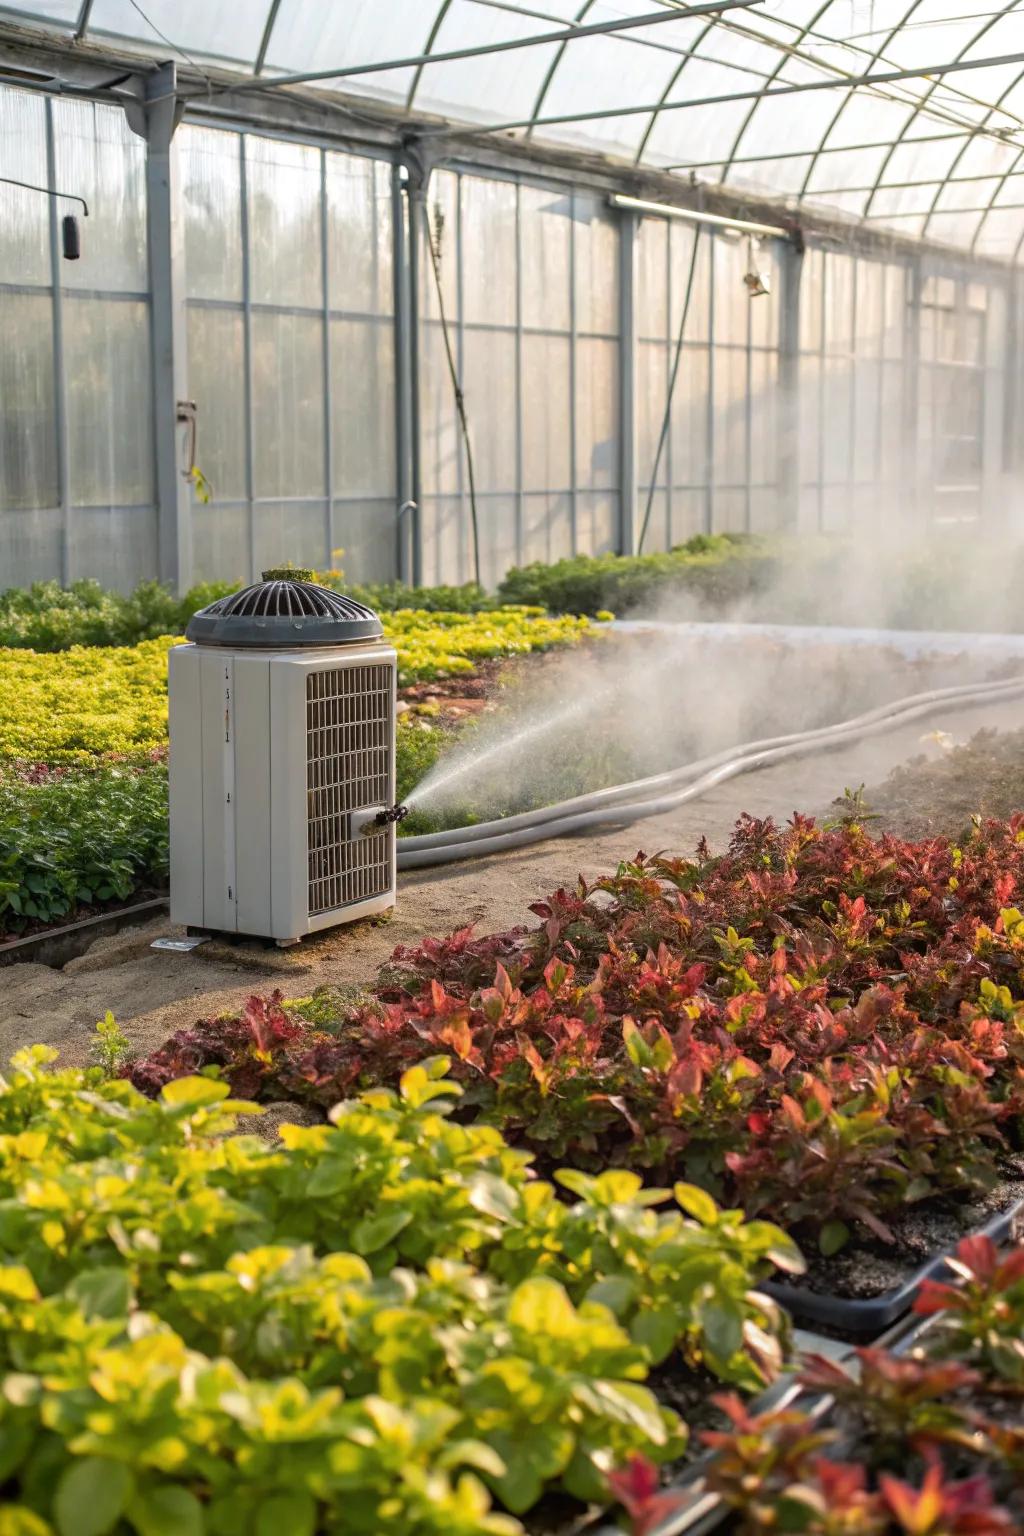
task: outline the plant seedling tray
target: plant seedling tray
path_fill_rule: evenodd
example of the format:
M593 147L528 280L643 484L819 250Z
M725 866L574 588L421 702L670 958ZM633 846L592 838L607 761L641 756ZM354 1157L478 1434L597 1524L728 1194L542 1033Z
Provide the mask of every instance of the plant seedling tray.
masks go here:
M765 1281L760 1288L789 1311L795 1322L809 1326L823 1326L841 1333L861 1337L878 1334L890 1327L910 1309L924 1280L949 1278L946 1262L951 1246L926 1261L900 1285L871 1298L848 1298L833 1294L816 1292L779 1282ZM1016 1217L1024 1210L1024 1199L1018 1199L984 1225L963 1236L987 1236L998 1245L1008 1240Z
M684 1495L678 1507L660 1521L649 1536L710 1536L730 1524L731 1512L718 1496L706 1487L705 1473L717 1453L706 1450L677 1481L666 1486L662 1491ZM827 1420L834 1407L833 1398L826 1393L810 1391L791 1378L783 1377L755 1398L749 1405L752 1414L775 1409L798 1407L810 1414L816 1422ZM799 1354L822 1354L840 1363L852 1356L854 1345L797 1328L794 1339L795 1348ZM933 1317L905 1322L888 1330L878 1342L898 1354L908 1349L934 1322ZM622 1536L622 1527L611 1522L605 1516L602 1523L591 1532L588 1527L588 1536Z
M707 1536L721 1527L730 1517L730 1512L718 1496L707 1488L704 1473L716 1454L709 1450L702 1453L677 1481L667 1484L663 1492L681 1495L680 1505L661 1520L651 1531L650 1536ZM749 1405L753 1413L794 1406L798 1402L816 1417L825 1417L831 1408L831 1398L819 1393L812 1399L807 1389L785 1375L756 1397ZM842 1362L851 1352L853 1347L813 1333L802 1333L798 1328L793 1342L800 1353L820 1353ZM601 1524L588 1532L588 1536L622 1536L622 1527L613 1523L605 1515Z

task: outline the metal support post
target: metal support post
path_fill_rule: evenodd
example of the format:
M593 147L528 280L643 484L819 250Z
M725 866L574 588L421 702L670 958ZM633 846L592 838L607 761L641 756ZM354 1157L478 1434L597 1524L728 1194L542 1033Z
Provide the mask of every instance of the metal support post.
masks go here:
M414 523L410 525L409 519L417 516L413 483L412 403L413 388L410 313L410 284L409 261L411 230L406 229L406 209L401 168L397 163L392 166L391 186L394 289L395 409L395 482L397 507L395 565L399 579L407 585L414 580Z
M57 472L59 501L61 512L61 582L65 587L70 585L74 577L72 554L73 534L71 518L70 455L64 346L64 323L58 207L56 197L49 198L49 237L52 297L52 325L54 372L54 403L57 444ZM51 188L57 186L55 137L52 99L46 99L46 116L47 175Z
M800 450L801 428L800 403L800 292L804 255L802 247L787 244L779 246L781 273L779 332L780 441L778 471L780 506L780 527L794 531L800 524Z
M928 525L929 519L927 515L928 498L925 492L926 464L920 418L922 351L921 339L922 299L925 279L920 256L912 262L908 275L909 287L905 323L904 365L903 440L906 445L904 467L904 493L908 498L910 515L908 522L915 527ZM934 399L934 386L930 395Z
M187 400L187 330L184 228L179 217L179 158L174 136L184 108L177 96L176 64L168 63L146 77L145 102L125 108L130 127L147 141L147 209L152 345L153 392L160 579L182 593L192 584L191 489L183 459L183 432L178 410Z
M620 480L620 517L619 550L624 556L636 553L637 520L636 413L636 347L635 288L637 229L637 213L621 210L619 227L620 247L619 324L620 350L619 386Z
M322 276L323 347L322 358L324 453L324 474L326 494L325 534L326 552L326 569L334 569L334 550L339 547L340 537L336 522L335 501L334 426L332 348L330 248L330 221L326 153L320 149L320 261Z
M411 480L412 486L412 579L415 586L423 583L423 501L421 423L421 327L420 252L429 177L429 168L410 156L407 162L409 177L407 185L408 281L408 328Z

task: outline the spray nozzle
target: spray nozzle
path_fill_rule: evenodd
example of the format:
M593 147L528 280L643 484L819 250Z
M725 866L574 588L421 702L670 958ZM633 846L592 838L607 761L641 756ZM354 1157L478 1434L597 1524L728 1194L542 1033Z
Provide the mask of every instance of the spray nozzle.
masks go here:
M396 803L392 808L379 810L369 827L383 827L401 822L409 813L409 808L405 805Z

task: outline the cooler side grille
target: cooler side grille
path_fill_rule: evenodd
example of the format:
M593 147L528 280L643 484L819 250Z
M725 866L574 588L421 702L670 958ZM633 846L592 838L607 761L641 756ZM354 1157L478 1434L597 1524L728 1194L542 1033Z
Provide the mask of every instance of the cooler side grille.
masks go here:
M387 893L391 886L393 825L371 835L350 834L350 813L366 808L389 806L394 798L390 775L394 713L394 672L390 666L374 663L312 672L307 679L308 908L310 917Z

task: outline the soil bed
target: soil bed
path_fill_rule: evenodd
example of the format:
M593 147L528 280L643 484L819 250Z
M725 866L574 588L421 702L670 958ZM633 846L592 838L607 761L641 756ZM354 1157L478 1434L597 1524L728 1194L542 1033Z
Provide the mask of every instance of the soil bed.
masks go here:
M786 1281L793 1289L850 1299L871 1300L897 1289L934 1256L950 1251L960 1240L1024 1198L1024 1156L1009 1160L1007 1177L994 1189L967 1203L936 1199L920 1202L889 1221L896 1240L890 1245L871 1237L853 1241L837 1254L826 1258L809 1245L802 1245L808 1268L805 1275ZM1018 1233L1024 1233L1024 1214L1014 1221Z
M966 742L951 742L938 758L919 755L894 770L884 781L865 790L864 797L877 830L897 830L906 837L958 836L974 815L1004 819L1024 808L1024 730L998 732L990 729L975 732Z

